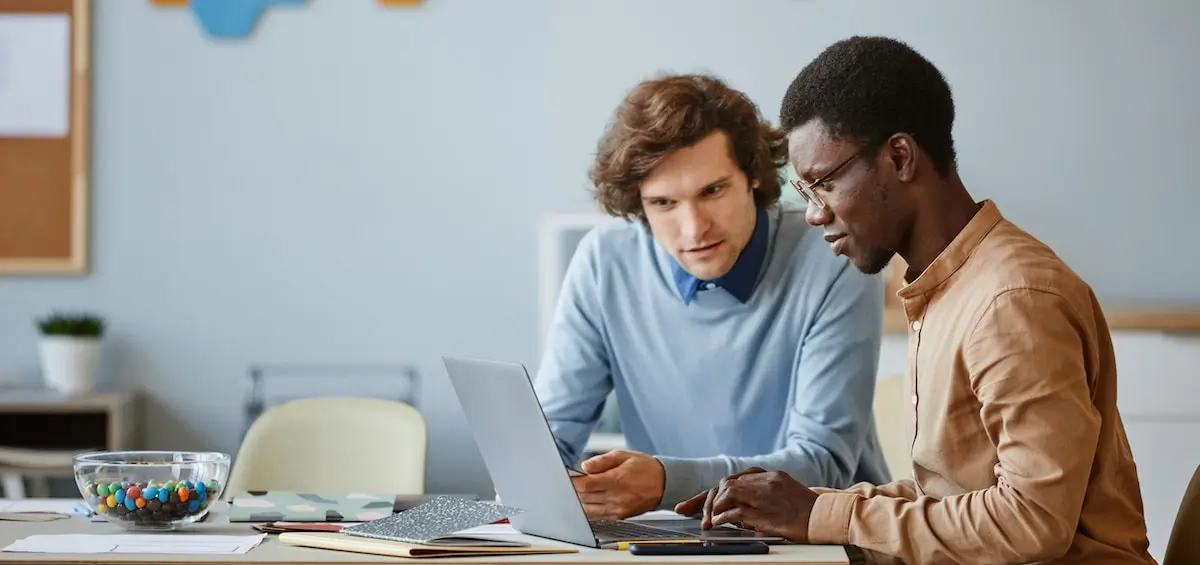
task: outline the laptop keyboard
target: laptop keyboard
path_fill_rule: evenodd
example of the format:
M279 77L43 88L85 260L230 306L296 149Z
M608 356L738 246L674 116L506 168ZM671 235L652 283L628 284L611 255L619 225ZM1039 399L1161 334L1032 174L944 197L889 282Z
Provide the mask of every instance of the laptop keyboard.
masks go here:
M626 521L612 520L591 520L590 524L596 537L600 539L606 539L626 541L664 539L678 539L686 536L680 532L652 527Z

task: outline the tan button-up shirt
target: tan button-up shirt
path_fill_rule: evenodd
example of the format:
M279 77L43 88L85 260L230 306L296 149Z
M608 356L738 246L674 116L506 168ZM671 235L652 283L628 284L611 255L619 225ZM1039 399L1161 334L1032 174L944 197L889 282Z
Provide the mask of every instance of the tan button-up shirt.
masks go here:
M915 425L912 477L877 487L863 484L842 491L821 489L809 523L810 542L855 545L875 556L891 556L909 563L1084 563L1093 565L1151 563L1141 493L1132 454L1117 407L1117 372L1108 327L1091 289L1044 244L1003 218L993 202L985 201L973 219L923 274L899 291L909 323L909 364L906 375Z

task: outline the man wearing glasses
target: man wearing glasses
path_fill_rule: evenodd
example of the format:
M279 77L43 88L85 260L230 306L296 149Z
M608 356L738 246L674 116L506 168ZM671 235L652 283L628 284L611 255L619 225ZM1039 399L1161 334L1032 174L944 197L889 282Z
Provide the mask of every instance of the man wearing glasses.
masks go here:
M863 484L844 489L814 488L800 476L757 469L736 473L675 509L684 514L702 513L707 524L736 523L803 542L860 546L872 557L914 563L1023 563L1151 564L1139 479L1117 406L1117 371L1108 327L1091 288L1042 243L1003 217L994 202L974 200L958 175L952 133L954 110L950 89L938 69L907 45L887 38L855 37L829 46L795 78L784 99L780 120L789 140L789 159L801 178L809 224L821 227L835 254L845 255L862 272L879 272L897 253L907 262L906 285L898 292L910 325L908 382L915 425L912 476L886 485Z
M630 220L591 231L580 243L569 266L535 384L547 418L566 464L575 465L610 392L615 389L629 450L609 453L581 462L586 476L572 478L590 518L623 518L676 504L729 474L754 466L783 470L810 483L834 487L889 481L872 414L882 322L883 291L880 277L861 274L844 259L829 255L820 230L807 225L802 207L781 205L781 171L786 162L785 136L760 118L756 106L743 95L710 76L666 76L638 84L621 104L600 143L591 174L600 206L612 215Z

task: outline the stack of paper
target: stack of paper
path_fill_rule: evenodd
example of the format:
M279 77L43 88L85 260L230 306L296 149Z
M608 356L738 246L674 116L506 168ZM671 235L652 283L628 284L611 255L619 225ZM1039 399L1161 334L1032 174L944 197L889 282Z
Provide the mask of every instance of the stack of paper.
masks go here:
M78 498L62 499L52 499L37 498L33 499L8 499L0 500L0 512L36 512L61 513L69 516L76 513L76 507L82 504L83 500Z
M156 533L150 534L50 534L29 536L18 540L2 549L6 552L93 554L100 553L204 554L244 554L263 541L266 534L242 536Z
M533 547L528 542L485 529L492 523L522 511L493 503L446 497L437 497L432 501L391 516L343 528L338 533L316 532L286 532L279 535L280 542L289 545L412 558L481 555L515 555L577 552L572 548L548 547ZM505 525L509 533L513 533L511 526Z
M520 542L514 546L476 545L433 545L417 544L391 540L358 537L337 533L307 532L292 532L279 534L279 542L288 545L399 557L418 558L443 557L459 557L485 555L524 555L578 553L578 549L562 547L534 547Z

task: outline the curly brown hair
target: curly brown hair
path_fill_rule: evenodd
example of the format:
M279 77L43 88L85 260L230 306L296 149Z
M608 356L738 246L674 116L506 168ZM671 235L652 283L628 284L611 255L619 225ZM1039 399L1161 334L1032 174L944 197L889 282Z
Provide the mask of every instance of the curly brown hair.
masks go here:
M718 78L702 74L665 75L642 82L633 88L615 112L598 145L597 155L588 176L595 187L595 199L609 215L646 220L640 194L640 184L666 155L673 151L693 145L717 130L724 131L730 140L731 155L752 185L755 179L760 183L754 193L755 205L762 209L780 200L782 179L781 168L787 163L787 146L785 133L763 120L756 105L743 93L731 88Z

